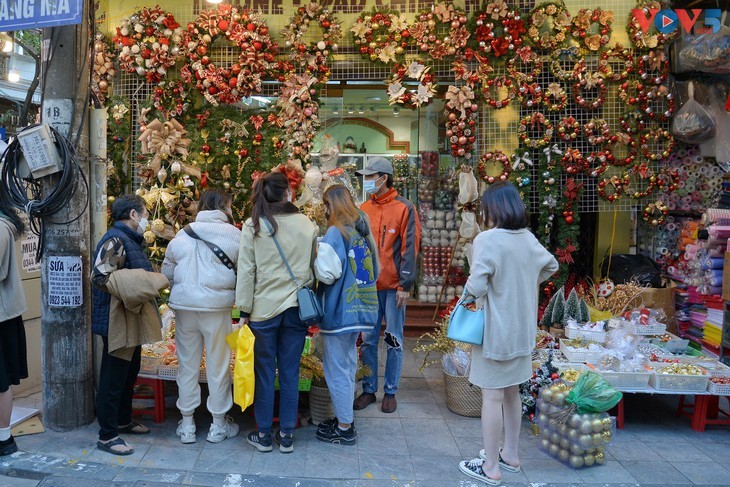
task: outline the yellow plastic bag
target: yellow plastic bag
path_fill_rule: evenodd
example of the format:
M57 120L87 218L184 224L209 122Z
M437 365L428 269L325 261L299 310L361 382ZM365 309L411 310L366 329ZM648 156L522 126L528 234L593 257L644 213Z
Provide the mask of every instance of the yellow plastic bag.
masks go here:
M235 359L233 385L233 400L237 404L244 410L253 403L255 385L254 368L254 347L255 337L247 325L243 325L239 330L229 334L226 338L228 344L235 353Z
M609 311L601 311L591 306L588 306L590 314L590 321L594 322L601 321L609 319L614 315Z

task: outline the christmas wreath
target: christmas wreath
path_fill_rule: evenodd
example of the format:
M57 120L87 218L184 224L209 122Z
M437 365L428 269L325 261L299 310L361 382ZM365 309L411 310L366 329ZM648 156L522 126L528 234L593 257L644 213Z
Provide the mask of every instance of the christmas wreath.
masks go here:
M547 146L552 139L553 135L553 126L549 120L540 112L535 112L522 118L518 127L518 134L522 144L530 148L541 148ZM539 131L539 137L530 136L529 131Z
M312 142L320 125L316 85L318 81L317 77L310 73L292 75L282 84L280 96L277 103L279 110L278 116L270 121L282 127L284 134L283 141L288 157L286 165L288 169L304 174L304 167L309 160L312 147Z
M373 62L380 62L384 64L389 64L401 58L404 54L410 37L409 24L405 15L391 9L383 7L374 7L372 11L362 13L350 30L353 35L355 45L364 59L368 59Z
M583 46L583 48L590 52L597 52L610 41L611 33L611 29L614 19L614 15L612 11L604 10L600 8L592 9L584 9L579 10L576 16L572 18L571 24L569 30L571 36Z
M631 134L624 132L618 132L609 137L602 148L607 152L608 162L615 166L628 166L634 162L638 154L637 144Z
M530 83L535 81L542 71L542 60L529 46L525 46L516 50L514 55L508 62L506 68L509 75L518 83L526 82ZM520 67L524 65L530 66L530 73L521 72Z
M470 161L471 155L476 138L475 134L478 105L475 100L475 95L471 85L459 86L450 85L445 96L446 136L449 140L453 157L463 157Z
M551 73L558 79L563 81L572 80L574 77L576 63L584 59L577 46L572 47L555 50L551 55L550 68ZM564 64L567 60L568 65L568 69L564 69Z
M587 110L595 110L601 107L605 102L608 90L604 79L596 72L586 75L586 66L584 61L580 61L576 66L576 77L578 81L573 84L573 97L576 104L581 107ZM591 99L587 99L584 94L585 90L597 92L595 98Z
M656 0L637 0L636 8L632 10L632 15L628 15L627 28L628 36L636 49L641 50L649 50L663 47L665 44L676 36L677 30L671 32L667 34L660 33L656 28L653 21L650 22L651 16L650 10L660 11L664 9L668 6L664 2ZM646 19L648 26L647 31L643 32L641 24L633 13L638 10Z
M322 81L330 77L330 69L327 62L332 53L338 49L338 43L342 36L341 25L339 21L329 9L315 2L299 7L295 15L289 20L289 24L280 32L285 41L285 45L290 51L290 56L293 61L300 66L305 67ZM322 29L322 38L308 43L302 39L314 23Z
M589 164L578 149L572 148L567 148L564 152L563 156L561 159L561 163L566 172L571 175L579 173L590 168Z
M566 39L566 33L570 24L570 15L563 4L552 2L547 2L536 6L530 13L528 24L527 34L535 47L544 50L552 51L563 45Z
M417 20L410 28L410 33L419 50L430 55L434 60L440 60L448 56L453 56L460 50L465 48L470 35L466 27L467 17L463 10L457 8L450 2L441 2L432 6L430 10L424 10L418 15Z
M430 72L431 68L424 65L417 61L412 61L408 65L400 64L394 64L393 73L390 79L386 81L390 105L396 104L400 104L406 108L415 109L421 106L427 105L431 102L436 91L434 77ZM418 85L415 91L411 91L404 83L405 78L417 81Z
M216 10L203 11L195 21L188 24L185 39L185 53L189 62L181 71L182 78L188 83L195 86L211 104L225 103L232 104L261 90L263 77L273 64L278 47L271 39L268 26L260 15L244 10L240 11L227 4L219 6ZM218 67L210 57L212 44L219 38L224 38L240 49L237 60L229 67Z
M482 180L487 184L491 184L497 181L506 181L509 177L512 170L512 165L509 157L497 148L496 150L485 153L479 158L478 165L478 172ZM502 167L501 172L498 176L492 176L487 174L487 167L495 164L501 164Z
M558 137L564 141L570 142L576 140L580 134L581 130L581 124L572 116L568 116L562 118L558 123L557 129L557 133Z
M521 16L519 10L509 7L505 0L497 0L489 3L475 15L474 25L470 27L476 47L477 53L498 59L521 47L523 43L522 35L526 33L525 21Z
M644 163L640 163L633 166L626 170L623 176L624 186L623 193L632 198L637 199L644 198L653 192L656 187L657 178L653 171Z
M495 109L502 109L507 107L516 95L516 90L511 79L504 75L496 76L487 75L482 79L481 88L482 97L488 105ZM503 98L498 98L500 92L504 92L506 89L506 96ZM493 95L493 90L497 92Z
M568 101L568 96L560 83L555 82L551 82L543 94L543 102L547 110L551 112L559 112L566 108Z
M149 9L145 8L123 19L120 26L116 28L116 35L113 40L120 48L119 59L120 67L125 71L143 76L150 83L159 82L166 74L168 69L174 65L180 52L179 46L182 41L182 29L175 19L172 13L167 12L158 6Z
M670 71L670 64L666 54L662 51L653 50L639 57L637 65L637 72L644 83L654 85L660 85L666 81Z
M662 225L664 223L669 212L669 207L665 203L660 200L657 201L649 204L643 209L643 220L651 225L656 226Z
M584 136L590 145L601 145L609 139L611 134L609 125L607 121L603 119L592 119L583 126Z

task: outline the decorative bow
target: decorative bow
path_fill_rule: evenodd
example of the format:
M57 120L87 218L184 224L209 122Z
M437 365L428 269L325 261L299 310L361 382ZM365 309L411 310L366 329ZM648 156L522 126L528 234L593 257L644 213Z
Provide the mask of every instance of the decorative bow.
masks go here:
M574 178L568 178L566 182L564 193L566 199L573 201L577 200L579 193L583 186L583 182L577 184Z
M571 253L576 252L577 248L572 244L571 239L566 239L566 244L564 248L560 249L556 249L555 253L559 262L566 264L570 264L575 263Z
M445 95L447 102L446 104L447 108L453 108L459 110L461 113L460 118L466 118L466 108L471 105L471 100L473 100L475 96L473 90L468 86L462 86L461 88L451 85Z
M521 165L526 165L533 166L533 161L528 157L530 156L529 152L525 151L522 155L518 154L513 154L513 160L512 167L513 171L517 171Z
M551 166L551 155L554 154L562 156L563 152L559 147L558 144L553 144L552 146L548 146L543 149L543 153L546 155L547 159L547 164Z
M142 196L148 208L155 208L161 201L164 207L165 206L179 198L179 192L172 188L166 187L161 188L155 185L150 188L148 192Z
M163 123L158 118L148 124L138 139L141 143L141 153L146 154L154 154L154 156L147 166L156 171L160 169L163 160L175 155L186 157L188 153L187 147L191 144L191 139L186 137L187 133L183 126L177 120L173 119Z

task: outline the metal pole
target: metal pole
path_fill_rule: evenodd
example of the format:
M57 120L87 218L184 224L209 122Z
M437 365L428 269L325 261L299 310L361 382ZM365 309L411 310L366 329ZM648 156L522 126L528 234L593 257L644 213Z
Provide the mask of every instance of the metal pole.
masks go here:
M90 246L90 212L87 203L87 190L81 181L76 181L80 186L68 206L53 217L45 219L43 233L44 251L41 263L42 338L42 387L44 424L49 428L60 431L73 429L91 422L94 418L90 316L91 303L90 282L90 261L93 250ZM54 127L74 145L79 165L85 175L89 176L88 95L90 57L89 53L88 22L44 30L42 121ZM56 299L58 294L69 293L75 279L80 279L80 292L68 299ZM57 177L47 177L43 183L43 192L48 195L55 187ZM69 221L81 214L80 218L69 224L53 223ZM85 20L89 5L87 0L84 4Z

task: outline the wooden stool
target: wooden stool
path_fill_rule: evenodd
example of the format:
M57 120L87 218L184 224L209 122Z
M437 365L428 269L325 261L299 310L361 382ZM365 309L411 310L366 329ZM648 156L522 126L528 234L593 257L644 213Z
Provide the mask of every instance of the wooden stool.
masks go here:
M141 393L135 392L133 398L138 399L153 399L154 401L153 415L155 424L164 422L165 416L165 412L164 383L162 379L143 377L138 377L135 383L135 387L140 386L147 386L151 388L152 393ZM133 409L132 414L135 415L142 415L150 413L149 408L143 408L141 409Z

